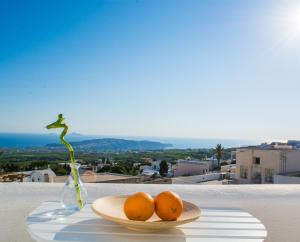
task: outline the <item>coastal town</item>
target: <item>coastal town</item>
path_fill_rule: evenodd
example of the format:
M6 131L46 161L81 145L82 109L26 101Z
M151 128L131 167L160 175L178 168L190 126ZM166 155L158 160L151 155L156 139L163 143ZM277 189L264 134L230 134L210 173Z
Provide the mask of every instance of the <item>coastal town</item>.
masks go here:
M228 159L223 158L222 153L224 149L222 147L219 156L216 148L216 153L209 157L198 159L188 156L178 159L155 159L147 157L143 157L139 161L127 162L129 167L125 173L124 168L120 170L120 162L104 157L92 162L88 162L82 159L76 161L80 164L79 173L82 181L88 183L132 183L155 184L221 184L225 185L232 184L300 184L300 141L290 140L286 142L280 142L264 143L260 145L254 146L243 147L231 150ZM0 182L33 182L64 183L68 178L69 174L57 174L52 170L50 165L44 169L40 169L36 167L32 170L13 172L6 172L2 168L0 175ZM56 165L68 170L68 162L61 162Z

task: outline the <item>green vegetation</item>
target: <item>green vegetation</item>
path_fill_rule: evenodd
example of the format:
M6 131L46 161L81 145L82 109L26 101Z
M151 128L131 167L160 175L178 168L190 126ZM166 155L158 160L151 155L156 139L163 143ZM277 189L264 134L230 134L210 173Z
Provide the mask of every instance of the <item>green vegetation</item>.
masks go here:
M99 171L100 173L103 172L115 173L119 174L130 175L134 176L138 175L139 171L138 167L134 167L132 164L128 163L120 162L119 160L119 162L112 164L109 166L105 166Z
M215 147L216 153L216 157L218 161L218 167L220 167L220 161L222 158L224 148L223 148L221 144L217 144L216 149Z
M112 166L104 166L99 172L108 172L124 174L138 174L138 167L133 167L133 163L140 163L140 165L149 165L147 159L149 158L153 160L165 160L174 164L179 159L184 159L188 157L192 159L202 159L216 155L216 149L172 149L170 150L160 150L156 151L134 152L104 153L102 152L98 153L76 152L76 157L79 163L96 165L104 161ZM58 175L65 175L69 174L69 167L63 164L70 162L69 158L65 151L55 151L44 149L26 149L22 150L14 149L7 149L5 150L1 150L2 154L0 157L0 171L8 172L32 170L37 169L45 169L49 166ZM222 150L222 159L225 160L230 159L231 155L231 151L235 150L234 148Z
M167 176L168 170L168 164L166 160L162 160L160 164L160 168L159 171L160 175L164 177Z

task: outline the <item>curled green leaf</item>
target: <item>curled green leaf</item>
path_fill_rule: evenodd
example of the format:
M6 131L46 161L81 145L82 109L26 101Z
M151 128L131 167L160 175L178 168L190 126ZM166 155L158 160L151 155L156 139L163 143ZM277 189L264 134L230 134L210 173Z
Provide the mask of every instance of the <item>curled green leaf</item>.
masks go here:
M64 118L62 114L59 114L58 116L58 120L55 122L46 126L47 129L59 128L63 128L67 125L62 123L65 121L64 120Z

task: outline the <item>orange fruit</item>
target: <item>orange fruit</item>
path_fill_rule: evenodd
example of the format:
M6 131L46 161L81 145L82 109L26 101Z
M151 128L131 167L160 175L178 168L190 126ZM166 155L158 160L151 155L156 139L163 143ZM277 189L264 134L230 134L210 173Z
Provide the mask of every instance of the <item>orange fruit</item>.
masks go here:
M166 191L161 193L155 197L155 209L156 213L162 220L169 221L176 220L181 214L183 210L183 204L182 200L179 195L173 192L169 191Z
M128 219L132 220L145 221L150 218L153 214L155 210L155 208L154 199L148 194L144 192L139 192L135 194L134 194L126 199L123 209L124 209L124 212Z

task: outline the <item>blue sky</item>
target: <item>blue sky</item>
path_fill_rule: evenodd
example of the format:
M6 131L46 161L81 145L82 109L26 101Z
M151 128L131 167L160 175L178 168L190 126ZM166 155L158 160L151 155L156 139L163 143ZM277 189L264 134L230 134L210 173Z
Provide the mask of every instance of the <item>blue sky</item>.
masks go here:
M55 120L58 113L64 113L73 131L86 134L207 138L231 138L264 140L281 139L300 139L299 119L300 63L300 6L297 1L255 0L231 0L183 1L176 0L62 1L29 1L2 1L0 8L0 132L45 133L44 125Z

